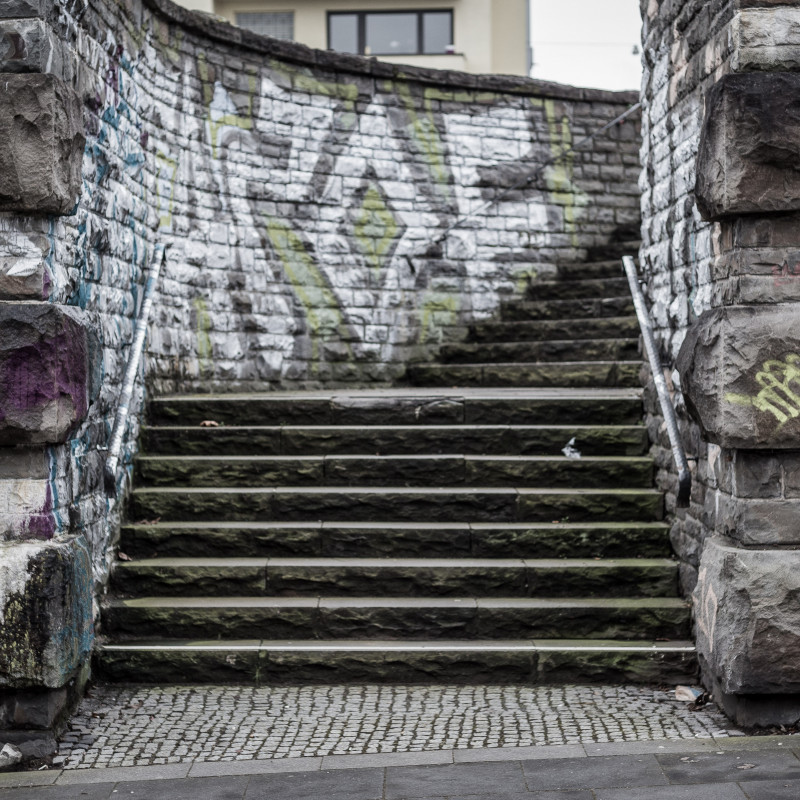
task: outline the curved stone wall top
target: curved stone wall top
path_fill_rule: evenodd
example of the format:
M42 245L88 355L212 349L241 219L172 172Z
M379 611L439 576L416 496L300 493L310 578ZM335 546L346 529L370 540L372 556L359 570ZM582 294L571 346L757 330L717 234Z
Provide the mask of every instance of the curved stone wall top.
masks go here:
M612 103L635 104L639 99L639 91L611 91L573 86L506 75L479 75L449 70L432 69L387 63L379 59L311 48L298 43L262 36L230 24L213 16L188 10L168 0L143 0L145 5L186 29L194 31L216 41L234 45L284 61L308 67L392 80L407 80L435 86L494 92L555 99Z

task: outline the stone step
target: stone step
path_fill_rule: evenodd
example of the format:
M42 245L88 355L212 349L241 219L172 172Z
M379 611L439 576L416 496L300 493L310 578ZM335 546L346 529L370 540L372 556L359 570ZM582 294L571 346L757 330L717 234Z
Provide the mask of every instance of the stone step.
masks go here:
M282 487L242 489L221 488L212 489L160 487L135 489L131 494L129 517L135 522L158 519L165 521L306 521L319 520L450 522L543 522L656 521L663 517L663 495L652 489L558 489L467 487L430 488L384 487Z
M309 557L385 557L572 558L666 557L670 555L669 528L663 523L465 523L410 523L392 522L374 523L333 521L310 523L243 522L126 524L122 528L120 549L129 556L144 558L176 556L181 557L258 557L304 556Z
M445 345L440 349L439 358L441 362L450 363L503 362L583 362L591 361L636 360L640 358L638 338L600 339L585 339L573 338L561 340L464 343Z
M565 422L595 424L598 419L610 425L641 422L643 415L640 390L623 389L530 388L523 391L512 388L464 388L454 392L419 387L405 390L277 393L257 395L183 395L158 397L150 402L148 408L148 425L196 426L207 420L227 425L310 425L314 426L337 425L414 425L561 424Z
M618 317L502 322L493 320L476 323L470 326L469 342L511 342L580 339L615 339L638 338L641 332L636 316Z
M112 576L112 586L117 594L145 596L363 596L400 597L463 596L502 597L669 597L677 594L677 562L667 559L435 559L365 558L361 559L295 558L157 558L116 563Z
M586 262L575 262L553 265L544 265L535 271L538 278L546 279L550 278L565 281L606 278L618 278L624 274L621 258Z
M511 300L500 304L500 319L504 321L555 320L569 319L631 316L636 313L630 294L617 297L541 301L525 300Z
M616 640L526 640L370 641L349 640L323 641L279 641L255 639L234 641L165 639L120 643L101 643L96 649L93 673L100 679L154 684L185 683L238 683L270 686L280 684L378 683L519 684L610 683L679 684L697 682L696 650L690 641Z
M224 638L385 639L442 638L446 639L553 638L628 639L638 637L678 639L690 636L690 610L687 602L674 598L514 598L256 597L144 597L126 600L114 599L104 602L101 619L104 629L113 629L118 640L135 637Z
M629 293L629 286L620 261L618 274L613 277L594 277L574 275L572 280L549 280L537 278L530 279L525 293L528 300L535 301L569 300L582 299L600 299L610 297L621 297Z
M653 475L653 463L650 457L626 457L592 456L577 458L546 456L404 455L379 456L347 455L314 456L142 456L136 459L136 476L138 485L182 487L264 487L272 485L323 486L504 486L573 487L591 488L606 487L651 487Z
M591 388L596 387L640 387L639 373L642 365L639 361L594 361L596 362L507 363L438 364L434 363L411 364L407 367L406 378L410 384L430 386L476 386L497 387L510 386Z
M646 427L639 425L553 425L549 426L523 425L351 426L291 426L149 427L141 430L142 451L151 454L197 455L312 455L324 453L351 454L484 454L537 455L558 454L573 437L576 448L584 455L643 455L650 448Z

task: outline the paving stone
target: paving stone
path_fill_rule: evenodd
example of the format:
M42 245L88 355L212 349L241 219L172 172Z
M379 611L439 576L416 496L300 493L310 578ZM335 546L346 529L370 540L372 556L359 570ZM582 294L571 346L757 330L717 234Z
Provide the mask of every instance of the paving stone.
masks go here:
M518 762L507 762L438 766L390 767L386 769L386 785L385 794L386 800L406 800L406 798L421 798L460 794L484 794L492 792L499 786L508 792L524 792L527 788L523 773Z
M530 790L592 788L621 788L666 785L668 781L654 756L650 755L639 756L599 757L588 760L582 759L565 759L551 762L533 761L523 761L522 765Z
M680 784L722 782L746 782L780 778L790 781L800 781L800 759L791 751L786 752L762 751L741 751L728 753L705 752L681 754L666 754L655 756L671 783Z
M754 800L754 795L745 795L741 788L734 783L706 784L689 787L671 785L666 787L638 787L634 789L600 789L594 793L595 800L745 800L747 796Z
M384 770L379 768L353 770L335 770L310 773L294 773L264 776L253 776L250 780L245 796L246 800L263 800L274 797L283 800L379 800L383 799Z

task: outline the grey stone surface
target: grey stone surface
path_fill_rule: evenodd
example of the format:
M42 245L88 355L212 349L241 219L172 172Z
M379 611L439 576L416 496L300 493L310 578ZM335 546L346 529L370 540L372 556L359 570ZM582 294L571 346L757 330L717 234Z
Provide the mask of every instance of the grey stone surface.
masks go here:
M522 764L529 790L558 789L562 790L583 788L592 789L613 787L620 788L663 785L668 783L655 757L651 754L644 755L597 757L587 761L579 759L566 759L550 762L526 761Z
M800 304L784 304L777 308L743 306L727 307L706 311L689 328L677 360L682 389L687 406L708 440L724 447L759 448L798 448L800 444Z
M55 39L50 28L41 19L2 20L0 17L0 73L40 73L51 72L59 75L63 69L63 59L60 46Z
M84 700L58 743L64 767L69 774L113 768L168 764L191 764L190 777L313 769L332 762L346 768L348 759L388 758L387 763L426 763L430 759L451 759L455 762L574 757L598 754L587 747L615 742L660 753L654 742L687 748L740 733L711 704L692 712L672 692L633 686L370 686L268 687L157 687L95 686Z
M800 692L800 640L795 597L800 590L800 552L780 550L743 550L710 539L703 550L698 581L694 594L698 650L708 669L718 680L723 692L738 694L788 694Z
M800 500L796 498L792 499L773 499L769 500L729 498L717 522L717 531L734 541L748 547L771 546L793 547L800 544Z
M524 775L519 762L465 764L442 766L424 766L390 767L386 769L385 797L389 800L403 800L407 798L420 797L449 796L462 793L467 786L473 794L489 794L499 787L508 792L522 792L528 788Z
M81 167L85 140L80 105L74 90L52 75L4 73L0 98L0 210L32 214L68 214L74 207L81 189Z
M291 773L279 775L254 776L250 779L245 796L246 800L259 800L264 797L275 797L284 800L307 800L318 797L330 800L381 800L384 796L384 770L379 768L368 768L359 770L337 770L308 773Z
M36 17L43 16L47 8L48 0L0 0L0 19L7 18L15 18Z
M733 783L725 783L717 785L670 786L656 787L638 787L634 789L601 789L594 793L595 800L742 800L751 795L746 795L740 787Z
M5 543L0 546L0 609L3 621L0 631L0 686L25 688L34 687L60 688L76 677L90 651L93 639L92 584L90 557L86 541L79 537L66 541L39 543ZM24 693L19 702L12 696L6 695L6 709L13 703L14 719L6 719L10 727L29 729L45 723L48 717L56 717L60 711L50 707L47 694L41 693L43 707L38 709L26 703Z
M669 782L676 784L707 784L719 782L738 782L747 783L774 778L781 778L787 781L800 782L800 761L793 752L755 751L742 751L734 753L703 752L687 754L668 754L655 756Z
M86 416L95 388L98 350L96 336L80 313L47 303L0 302L0 444L7 445L57 443L65 441Z
M795 177L793 165L800 156L800 126L794 114L792 104L800 85L800 76L790 73L752 73L725 75L709 92L706 102L706 113L697 160L697 179L695 191L698 206L705 219L716 219L737 214L791 211L800 209L800 179Z

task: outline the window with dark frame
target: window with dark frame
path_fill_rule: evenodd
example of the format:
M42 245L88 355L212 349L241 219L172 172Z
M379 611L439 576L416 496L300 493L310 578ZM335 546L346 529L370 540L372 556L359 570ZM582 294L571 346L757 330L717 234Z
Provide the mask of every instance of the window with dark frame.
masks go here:
M259 34L281 39L294 40L294 12L237 12L235 16L236 20L236 25Z
M328 12L328 48L337 51L365 55L423 55L453 53L453 11L448 9L430 10Z

